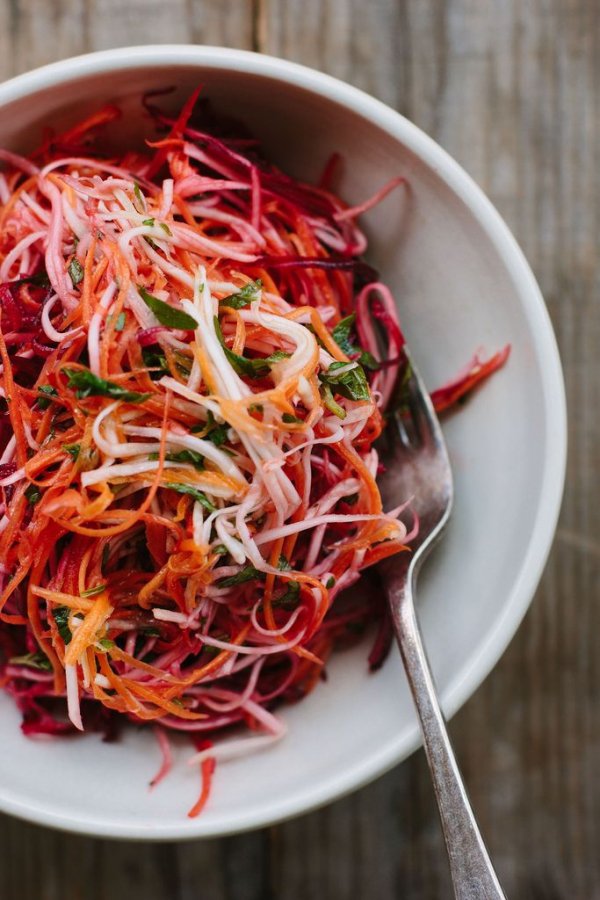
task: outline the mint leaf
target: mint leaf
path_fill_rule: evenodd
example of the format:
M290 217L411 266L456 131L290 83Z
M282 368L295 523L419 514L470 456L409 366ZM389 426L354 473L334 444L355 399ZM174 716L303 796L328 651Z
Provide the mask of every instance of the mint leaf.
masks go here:
M345 419L346 415L346 412L343 407L334 400L333 394L330 385L326 383L321 385L320 394L321 392L321 397L326 408L332 413L341 419Z
M354 329L356 314L353 313L344 318L333 328L332 333L333 338L340 348L342 352L349 356L357 352L356 349L350 340L350 334Z
M354 363L352 369L346 369L349 364L336 361L330 365L329 369L325 372L320 373L319 378L321 382L330 387L338 394L352 400L370 400L370 395L369 387L364 370L359 363ZM341 374L335 375L338 369L344 370Z
M214 505L203 492L193 486L181 483L173 482L167 482L164 486L170 489L177 491L178 493L190 495L196 500L201 503L202 506L210 512L214 512L216 508Z
M332 335L334 339L342 351L349 357L358 361L363 367L374 371L380 369L380 364L370 352L362 350L359 346L354 344L350 336L354 332L355 326L356 314L353 313L343 319L333 328Z
M237 309L241 309L257 299L262 287L262 280L258 280L249 282L238 292L227 296L219 301L219 305Z
M81 592L80 596L85 598L94 596L103 592L106 588L106 584L101 584L94 587L88 589L82 592Z
M198 470L203 470L205 467L204 458L200 453L187 449L177 452L168 452L165 456L165 460L175 462L188 463ZM159 458L159 453L149 453L149 459L154 460Z
M54 619L59 633L65 645L69 644L72 638L71 631L68 624L70 612L69 608L62 606L54 609L52 613Z
M270 372L272 364L287 358L291 355L283 351L276 351L266 358L250 359L235 353L228 348L224 340L219 320L216 316L214 320L216 334L222 346L228 360L231 364L235 372L240 376L244 375L251 378L262 378Z
M297 605L300 594L300 582L289 580L284 593L272 601L272 606L274 607L288 609L294 609Z
M23 665L32 668L44 671L52 671L52 665L46 655L40 651L32 652L20 656L16 656L9 659L9 663L15 665Z
M72 456L74 460L77 460L82 446L78 443L73 443L71 444L67 444L63 445L63 449Z
M37 485L31 483L25 492L25 496L28 501L31 505L37 504L41 498L41 493Z
M69 388L74 389L78 398L82 399L92 396L106 396L132 403L142 402L149 398L152 394L130 391L110 381L100 378L88 370L83 370L64 368L61 370L67 375Z
M149 293L142 287L138 286L138 291L141 297L160 323L165 326L173 329L193 331L197 329L199 324L194 318L183 311L173 307Z
M223 588L235 586L249 581L259 577L261 573L253 566L247 566L235 575L220 579L216 583L218 587Z
M44 410L50 405L52 397L56 397L58 394L57 390L51 386L46 384L38 386L38 393L42 395L37 398L37 405L39 409Z
M81 264L77 258L73 257L69 266L68 270L73 286L75 286L83 280L84 276L84 270Z

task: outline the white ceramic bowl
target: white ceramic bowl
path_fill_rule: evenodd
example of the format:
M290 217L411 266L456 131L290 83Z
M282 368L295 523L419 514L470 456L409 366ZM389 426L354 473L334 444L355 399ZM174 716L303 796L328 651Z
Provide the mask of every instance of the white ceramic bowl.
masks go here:
M368 95L316 71L254 53L207 47L155 46L102 52L53 64L0 85L0 146L22 149L32 145L44 124L70 122L99 103L113 99L126 108L125 137L139 135L143 124L139 100L143 91L177 83L180 100L200 82L218 107L242 117L262 140L269 154L290 172L313 179L332 150L341 151L346 162L341 192L348 202L360 202L395 174L406 175L411 185L408 195L397 191L364 218L371 244L368 256L394 290L410 345L428 384L433 387L455 373L481 345L489 351L512 343L510 362L445 427L456 479L456 505L448 535L421 576L420 613L427 646L447 713L451 716L474 691L502 654L530 603L550 547L563 487L566 437L564 393L559 359L549 319L535 280L511 234L484 195L449 156L410 122ZM159 760L152 735L134 730L116 745L103 744L96 735L44 743L27 740L19 731L19 715L9 698L1 695L0 809L34 821L84 833L128 838L171 839L222 834L272 823L329 801L375 778L416 749L420 738L401 667L395 652L376 676L367 674L366 643L333 659L327 681L302 703L283 711L290 733L275 749L218 767L211 803L196 821L185 817L198 789L198 773L182 763L190 751L181 746L174 773L151 794L147 786Z

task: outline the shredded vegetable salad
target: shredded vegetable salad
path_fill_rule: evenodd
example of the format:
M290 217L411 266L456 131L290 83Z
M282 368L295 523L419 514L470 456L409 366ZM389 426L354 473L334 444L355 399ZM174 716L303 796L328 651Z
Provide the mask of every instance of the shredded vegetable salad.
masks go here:
M172 764L168 730L189 732L202 775L202 793L189 815L201 812L216 760L267 746L285 733L276 704L301 698L317 683L334 643L374 619L381 623L370 663L380 664L390 637L381 604L372 591L346 602L338 596L381 558L406 551L411 537L397 510L384 510L376 482L378 459L375 445L396 377L403 340L392 295L362 259L367 244L356 217L403 182L398 177L362 206L349 208L330 190L331 164L318 187L292 180L262 158L255 140L218 127L194 94L175 119L163 114L153 98L145 98L152 138L143 152L103 153L103 135L121 113L109 105L63 134L49 136L29 158L0 150L0 620L1 682L18 703L28 735L59 735L90 728L110 733L119 718L153 725L164 759L153 785L164 777ZM505 351L486 362L477 359L435 398L444 409L505 361ZM234 725L245 725L215 743L215 736Z

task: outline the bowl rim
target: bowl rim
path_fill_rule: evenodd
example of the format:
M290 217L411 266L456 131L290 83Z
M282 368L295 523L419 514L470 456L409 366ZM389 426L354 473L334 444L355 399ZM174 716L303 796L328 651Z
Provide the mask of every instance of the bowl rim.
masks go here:
M425 161L465 204L495 248L518 291L537 355L541 361L542 401L546 431L546 447L538 506L527 551L500 616L458 675L442 693L441 700L447 716L451 717L481 684L507 648L533 598L549 554L561 504L566 470L567 423L565 391L559 353L548 312L532 271L509 228L479 186L449 154L411 121L369 94L334 77L294 62L251 51L206 45L164 44L114 48L72 57L28 71L0 84L0 108L36 92L90 76L127 69L201 66L261 76L301 88L350 109L374 123ZM183 818L180 826L110 824L91 815L83 819L55 811L51 807L24 802L0 790L0 810L24 819L68 831L106 837L146 840L176 840L225 835L269 825L322 806L372 781L408 756L421 744L417 726L403 738L394 738L333 778L286 797L275 797L257 811L220 817L219 822L203 825L203 818L192 821Z

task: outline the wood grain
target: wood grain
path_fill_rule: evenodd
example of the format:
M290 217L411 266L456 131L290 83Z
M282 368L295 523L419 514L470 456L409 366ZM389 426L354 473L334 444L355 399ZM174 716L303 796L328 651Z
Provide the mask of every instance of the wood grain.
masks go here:
M451 730L472 798L508 896L515 900L593 900L600 897L600 774L600 664L597 646L600 629L600 499L598 490L600 381L599 243L600 99L599 0L225 0L3 0L0 4L0 78L66 55L111 46L159 41L194 41L252 48L301 61L355 83L402 111L444 145L484 187L514 230L541 283L557 333L564 364L571 415L568 487L556 541L540 590L524 624L496 670L452 722ZM423 755L419 753L373 785L329 807L272 829L219 841L165 846L131 845L66 836L0 816L0 897L4 900L153 900L167 897L176 900L300 900L318 895L322 900L434 900L451 896L444 853Z

